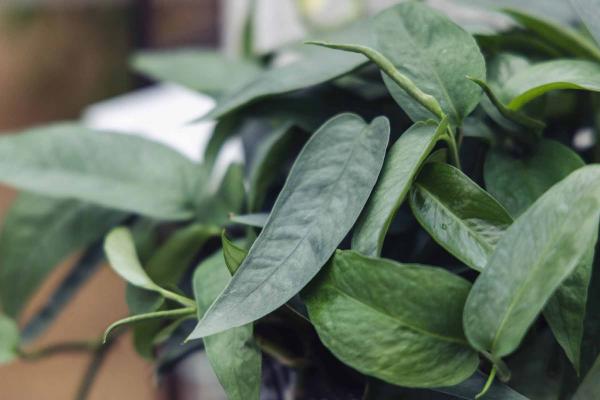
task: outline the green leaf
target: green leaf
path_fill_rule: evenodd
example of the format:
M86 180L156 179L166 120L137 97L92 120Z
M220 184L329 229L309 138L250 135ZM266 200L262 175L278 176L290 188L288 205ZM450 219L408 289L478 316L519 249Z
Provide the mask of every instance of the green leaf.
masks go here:
M600 391L600 357L596 359L596 360L593 366L586 376L573 397L573 400L588 400L597 398L598 394Z
M323 49L312 47L304 48L296 61L282 66L269 69L262 73L253 81L221 98L214 109L205 118L218 119L233 111L265 97L279 95L327 82L352 71L366 62L362 57L354 54L340 53L333 53ZM369 38L367 24L362 22L328 36L333 40L355 41L362 42Z
M414 215L423 228L430 234L435 241L456 257L467 265L479 271L483 270L497 242L511 223L512 219L508 213L496 200L458 169L449 165L440 163L429 163L424 166L411 190L410 205Z
M243 225L251 227L259 228L263 228L266 224L267 218L268 220L269 214L267 213L251 213L253 214L234 215L230 216L230 221L235 224Z
M501 149L493 149L489 151L484 166L484 178L487 190L502 204L503 204L513 217L517 217L521 214L536 200L553 185L566 177L573 171L583 166L584 162L577 154L565 146L553 140L543 139L533 148L531 153L519 158L514 157Z
M521 214L553 185L565 178L573 171L584 166L583 160L574 152L560 143L550 140L541 140L528 156L517 159L499 149L491 150L488 154L484 167L484 174L486 185L492 194L511 211L512 215L517 216ZM588 251L574 271L562 284L545 307L544 314L557 340L561 345L577 371L579 371L581 342L583 334L583 321L585 317L587 293L591 275L595 243L595 238Z
M464 324L466 334L471 344L479 350L489 352L496 359L509 354L518 346L530 326L556 289L575 269L589 250L590 242L595 238L598 227L598 214L600 210L600 167L588 166L579 169L551 188L511 225L498 243L483 272L475 282L465 305Z
M502 100L507 102L508 108L516 111L532 100L550 91L567 89L592 91L596 92L600 91L600 63L582 60L553 60L532 65L520 71L505 83L500 94Z
M206 352L215 373L230 399L234 400L259 399L261 380L261 353L254 342L253 337L253 324L249 324L212 335L204 338ZM230 280L230 275L226 266L223 252L220 251L201 263L194 274L193 284L198 310L198 318L201 319L210 305L219 295L226 286ZM235 269L236 265L231 265L231 269Z
M154 282L164 287L171 287L177 285L181 278L205 243L209 238L219 235L220 229L215 227L198 224L192 224L175 232L156 252L148 261L145 268L146 275ZM159 294L136 287L128 284L126 296L131 314L140 314L156 310L162 304L163 299Z
M576 31L568 27L536 16L512 9L508 9L503 11L529 31L533 32L553 47L559 49L564 55L588 59L594 61L600 61L600 50L595 43Z
M261 143L257 150L250 169L248 210L252 212L260 211L269 186L278 175L282 173L282 168L289 159L292 154L292 150L300 141L303 135L297 130L292 130L292 123L285 123L269 135L269 137Z
M570 2L581 18L589 31L596 40L596 44L600 44L600 24L597 23L600 18L600 2L597 0L571 0Z
M389 260L365 257L355 252L338 250L329 265L307 289L303 295L312 321L323 344L331 350L337 358L361 372L393 384L409 387L434 387L455 385L469 378L475 371L479 363L477 354L469 346L463 334L461 321L462 311L470 286L467 281L442 269L420 265L400 264Z
M238 246L228 239L224 231L223 230L221 237L223 253L224 259L227 267L231 275L233 276L246 257L248 252L242 248L238 247Z
M29 130L17 135L6 135L0 138L0 182L22 189L54 197L71 198L87 201L103 206L164 219L187 219L193 215L190 198L195 185L195 165L177 152L159 144L131 135L93 131L75 123L62 123Z
M126 214L110 210L75 200L49 198L22 192L12 204L5 219L0 237L0 301L4 312L12 317L17 317L35 291L53 269L68 256L99 239L109 230L125 218Z
M433 121L416 123L404 133L403 133L390 149L387 155L377 184L364 209L355 229L352 239L352 248L366 255L376 256L380 254L385 236L393 218L399 208L402 204L421 165L434 147L437 141L447 128L447 123L439 125Z
M188 48L174 50L160 51L144 51L136 53L131 59L130 63L134 70L156 80L172 82L210 95L217 96L229 91L255 78L261 71L259 66L252 62L232 59L221 52L208 49Z
M204 188L199 188L199 192L196 196L199 200L196 207L197 211L196 219L204 223L216 225L220 226L225 225L229 222L229 216L241 211L243 207L246 195L244 184L244 167L240 164L237 163L229 165L217 191L214 195L206 197L201 196L206 189Z
M171 310L159 311L131 316L117 321L110 325L105 331L103 337L104 344L113 330L122 326L126 325L154 319L163 319L172 318L177 319L184 316L193 315L196 311L195 307L188 307Z
M485 62L473 37L445 16L419 2L407 2L387 9L375 18L374 27L377 49L392 62L398 71L412 81L419 89L437 99L443 111L449 116L451 125L457 126L479 103L481 92L478 86L464 77L468 75L481 80L485 79ZM427 120L435 116L412 98L386 75L382 77L391 94L413 121Z
M19 330L15 321L8 316L0 314L0 365L8 363L12 361L18 357L18 349L20 340L19 337Z
M190 339L206 336L256 320L278 308L300 291L316 274L326 262L354 224L366 202L374 186L383 163L389 136L389 121L381 116L368 125L358 116L351 114L341 114L329 120L312 136L299 155L273 208L270 218L251 248L245 260L227 287L211 307L192 333Z

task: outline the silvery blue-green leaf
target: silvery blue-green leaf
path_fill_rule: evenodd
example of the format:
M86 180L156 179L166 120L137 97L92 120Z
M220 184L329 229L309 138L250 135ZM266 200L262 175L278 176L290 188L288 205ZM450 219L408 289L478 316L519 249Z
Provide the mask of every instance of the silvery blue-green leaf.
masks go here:
M473 37L445 16L423 4L418 2L407 2L391 7L375 17L374 28L376 43L375 47L392 62L398 71L412 81L421 90L437 99L442 109L450 119L451 125L458 125L479 103L482 89L464 77L469 76L485 81L485 62ZM383 79L391 94L413 121L427 120L436 116L419 104L387 76L383 74Z
M442 269L417 264L400 264L389 260L366 257L355 252L338 250L330 263L318 277L303 293L310 317L322 342L340 360L362 373L400 386L424 388L455 385L469 378L475 371L479 363L477 353L469 346L462 329L462 310L470 288L469 282Z
M600 61L600 48L592 41L578 32L565 25L561 25L545 19L513 9L503 10L508 15L529 31L533 32L553 47L559 49L563 55L588 59L595 61Z
M0 314L0 365L11 362L18 357L18 348L20 340L19 335L19 330L16 322L8 316Z
M258 228L262 228L264 227L269 216L269 213L254 213L248 214L236 215L230 216L230 221L235 224L243 225Z
M328 51L320 48L306 46L297 56L296 61L269 69L260 74L256 79L236 90L221 98L214 109L208 114L207 118L218 119L231 112L248 104L266 97L283 94L312 86L332 80L354 70L366 62L364 58L355 54ZM360 22L342 31L329 35L325 35L327 39L336 41L357 42L363 43L369 40L368 23Z
M600 392L600 356L594 364L579 387L578 387L577 391L573 397L573 400L588 400L597 398L597 397Z
M484 167L484 174L486 185L492 194L511 211L512 215L517 216L521 214L553 185L568 176L571 172L585 165L582 159L574 152L558 142L550 140L542 140L533 149L531 154L517 159L499 149L491 150L488 154ZM557 340L561 345L578 372L580 363L580 351L583 332L583 321L585 317L587 293L590 280L596 239L592 239L588 253L584 255L575 271L565 280L545 307L544 314Z
M341 114L329 120L312 136L296 160L285 184L275 203L267 223L250 249L247 257L227 287L207 312L192 333L190 339L206 336L259 319L281 306L301 290L320 270L355 223L375 184L383 163L389 136L389 121L381 116L367 125L359 116L351 114Z
M479 350L489 352L495 359L509 354L516 349L530 326L558 287L575 269L589 250L590 242L595 238L598 227L598 215L600 211L600 166L588 166L579 169L552 187L513 223L499 241L484 270L475 282L465 305L464 320L465 332L470 343Z
M597 23L600 18L600 2L597 0L571 0L570 2L581 18L589 31L596 40L596 44L600 45L600 24Z
M552 90L562 90L566 89L591 91L596 92L600 91L600 63L582 60L559 59L535 64L522 70L506 82L502 88L500 95L502 100L506 102L508 107L513 110L517 110L534 99Z
M412 187L410 197L410 205L414 215L423 228L445 249L467 265L479 271L483 270L496 244L505 231L512 222L512 218L504 208L489 194L458 169L447 164L439 163L428 163L423 168Z
M89 247L77 261L44 303L27 322L25 326L21 329L21 341L25 344L34 341L47 330L79 291L89 280L98 269L104 260L104 253L100 242L96 242Z
M0 236L0 302L5 313L13 317L17 316L35 291L53 269L71 254L98 240L109 230L125 218L126 214L103 208L75 200L50 198L22 192L11 206L5 218Z
M256 212L260 210L270 184L281 173L283 165L289 160L294 144L298 144L303 135L300 131L292 129L292 123L285 123L268 136L259 146L250 167L248 208L250 212Z
M0 136L0 182L25 190L54 197L73 198L94 203L98 205L141 214L162 219L187 219L193 216L191 197L196 185L202 185L197 180L196 165L175 151L160 144L132 135L93 131L75 123L60 123L36 128L17 134Z
M366 255L376 256L380 254L385 236L390 224L398 209L402 204L421 165L434 147L437 141L447 128L447 123L439 124L433 121L416 123L404 133L400 137L389 150L376 186L365 207L355 229L352 239L352 248Z
M204 338L206 352L214 371L230 399L234 400L259 399L261 380L261 353L254 342L253 337L253 324L248 324L213 335ZM198 319L202 318L208 308L231 279L225 261L223 252L219 251L201 263L197 268L193 278L193 284L198 310Z
M136 71L156 80L171 82L211 95L220 95L249 81L257 76L262 71L258 65L249 61L232 59L221 52L209 49L191 48L184 48L175 50L147 51L142 51L135 54L130 61L132 68Z

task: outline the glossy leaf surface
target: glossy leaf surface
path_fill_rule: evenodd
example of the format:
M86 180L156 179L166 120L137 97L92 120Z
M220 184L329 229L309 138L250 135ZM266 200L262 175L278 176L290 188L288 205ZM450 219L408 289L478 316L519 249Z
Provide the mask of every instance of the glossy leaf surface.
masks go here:
M355 252L338 250L331 262L317 279L307 289L303 295L312 321L322 342L342 361L363 373L397 385L412 387L425 387L448 386L462 382L474 373L479 362L476 352L470 348L463 334L461 322L462 310L471 285L467 281L444 270L421 265L399 264L389 260L365 257Z
M508 213L496 200L458 169L449 165L440 163L430 163L424 166L411 190L410 203L413 213L423 228L444 248L467 265L479 271L483 270L496 244L506 229L512 223L512 219Z
M3 311L12 317L17 316L35 291L53 269L71 254L98 240L109 230L125 218L126 214L110 210L75 200L50 198L22 192L11 206L5 218L0 239L0 301Z
M511 353L520 343L527 330L559 285L573 272L589 249L590 242L595 236L598 226L598 214L600 210L600 170L596 165L578 169L549 190L515 221L500 240L485 269L475 282L465 305L464 326L469 342L479 350L490 352L493 357L502 357Z
M407 2L387 9L377 16L374 21L374 29L377 49L392 62L398 71L412 81L421 90L437 99L445 113L449 116L451 125L456 125L473 110L480 100L481 88L464 77L469 76L479 79L485 80L485 65L484 60L473 37L445 16L419 2ZM384 75L384 81L396 101L414 121L425 120L436 117L418 103L388 77Z
M298 157L263 229L251 248L240 269L191 334L190 338L203 337L256 320L278 308L300 291L316 274L326 262L354 224L372 191L382 166L389 137L389 123L386 118L376 118L371 124L367 124L358 116L351 114L341 114L328 121L312 136Z
M179 153L164 146L132 135L97 132L74 123L62 123L29 130L17 135L7 135L0 138L0 182L22 189L54 197L71 198L87 201L103 206L164 219L186 219L193 215L190 198L195 184L195 165Z
M397 211L402 204L421 165L434 147L439 138L445 131L447 124L438 125L436 122L418 122L401 135L388 152L378 181L356 226L352 239L352 248L366 255L375 256L380 255L385 236L392 220Z

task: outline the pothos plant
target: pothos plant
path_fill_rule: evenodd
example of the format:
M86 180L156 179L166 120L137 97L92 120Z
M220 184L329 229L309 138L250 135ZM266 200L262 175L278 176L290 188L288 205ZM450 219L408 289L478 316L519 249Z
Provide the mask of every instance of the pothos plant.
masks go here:
M217 97L217 106L204 118L218 121L201 163L194 163L168 148L136 136L94 132L77 123L62 123L0 138L0 181L24 190L9 210L0 239L1 361L41 355L26 345L40 334L105 255L113 269L128 283L126 296L132 315L110 326L103 338L109 342L123 325L131 327L137 352L156 361L159 371L201 345L229 399L258 399L261 395L261 363L271 359L296 371L295 398L392 399L596 399L600 396L600 267L595 259L600 209L600 149L596 143L600 122L600 42L599 3L594 0L572 0L589 31L514 10L502 11L514 21L508 28L473 36L441 13L419 2L405 2L340 31L323 33L315 39L256 59L232 60L214 52L193 50L165 54L143 53L133 59L134 68L158 80L174 81ZM15 321L31 295L59 260L79 249L85 249L69 275L42 309L19 329ZM245 143L246 165L230 165L219 184L214 185L214 167L220 148L235 135ZM293 54L293 61L282 65L277 62L280 53ZM309 389L317 379L336 381L321 384L317 395ZM79 344L98 352L107 347Z

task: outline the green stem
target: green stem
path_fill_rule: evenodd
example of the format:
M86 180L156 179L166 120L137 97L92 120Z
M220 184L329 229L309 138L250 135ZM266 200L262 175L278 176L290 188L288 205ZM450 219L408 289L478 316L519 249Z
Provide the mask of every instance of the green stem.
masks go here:
M494 365L488 378L485 385L484 386L480 393L475 396L475 399L479 399L485 395L489 390L494 380L497 370L496 366Z
M33 351L26 351L22 349L18 349L19 356L26 361L33 361L63 353L84 352L89 352L97 350L97 348L101 346L101 342L97 340L90 340L88 341L78 341L59 343L55 344Z
M449 127L445 134L441 137L447 144L451 161L458 169L461 169L461 165L458 147L457 142L453 133Z
M97 347L80 384L75 399L78 400L85 400L89 397L93 384L108 353L112 346L116 342L117 336L116 335L103 345Z
M308 41L304 43L340 50L362 54L376 64L380 69L413 98L434 115L441 120L446 116L437 100L432 96L423 92L407 77L398 71L392 62L379 52L366 46L343 44L336 44L318 41Z
M503 382L509 382L511 375L511 373L507 365L501 359L494 357L491 353L485 352L480 353L493 364L494 368L496 368L499 379Z
M157 290L162 296L166 298L174 301L186 307L196 307L196 302L193 300L182 295L177 294L166 289L158 287Z

